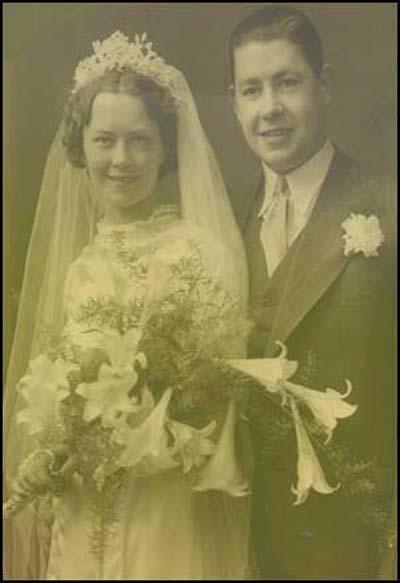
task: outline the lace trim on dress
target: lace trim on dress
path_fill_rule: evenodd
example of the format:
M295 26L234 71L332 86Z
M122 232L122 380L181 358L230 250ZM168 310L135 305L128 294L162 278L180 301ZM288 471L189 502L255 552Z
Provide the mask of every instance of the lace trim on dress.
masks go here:
M160 205L155 208L150 216L145 219L135 220L128 223L116 224L107 224L102 221L97 222L97 230L99 235L107 235L116 232L130 232L139 228L146 228L160 225L164 226L166 222L178 219L180 216L179 207L176 205L170 204L168 205Z

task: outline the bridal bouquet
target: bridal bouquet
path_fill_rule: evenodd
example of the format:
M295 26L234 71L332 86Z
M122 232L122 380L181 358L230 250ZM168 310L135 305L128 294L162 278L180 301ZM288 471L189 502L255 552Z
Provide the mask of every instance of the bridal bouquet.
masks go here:
M351 460L346 452L332 445L331 439L338 420L353 415L357 407L346 402L351 390L350 381L344 394L332 389L319 391L291 382L298 363L288 360L286 348L281 344L281 354L275 359L244 359L226 358L230 351L237 355L237 340L244 341L250 329L249 321L229 294L208 278L198 255L168 267L155 260L143 274L146 292L128 303L121 303L110 297L87 297L62 337L47 343L46 350L30 362L28 373L20 381L18 387L27 405L19 414L18 421L25 425L34 442L31 454L21 463L11 497L3 506L3 516L13 515L30 503L57 500L73 480L85 485L91 507L93 552L102 554L108 532L118 517L118 504L129 474L140 477L178 468L185 474L194 490L227 488L223 481L229 479L234 488L229 493L238 496L250 493L221 453L229 404L234 402L240 415L248 414L248 391L254 391L272 402L274 414L269 417L265 447L270 447L274 440L294 429L298 449L297 484L292 486L296 505L304 503L312 489L322 494L332 493L340 487L354 496L374 494L373 464ZM322 453L334 469L335 484L329 484L316 452ZM170 292L170 281L180 281L179 289Z
M236 302L206 275L199 254L168 267L154 259L142 277L146 292L127 303L118 302L114 297L88 296L66 328L62 337L47 339L45 350L31 361L26 375L19 381L17 389L22 394L25 406L18 414L18 422L24 425L32 440L31 452L21 464L12 488L12 495L3 506L3 517L13 515L32 502L39 506L58 499L67 488L71 480L85 485L91 507L93 552L99 552L104 547L107 531L118 518L118 502L129 475L146 476L179 467L193 485L199 471L215 453L230 397L241 400L243 388L228 378L222 357L229 345L246 336L248 322ZM179 282L179 288L169 292L171 280Z

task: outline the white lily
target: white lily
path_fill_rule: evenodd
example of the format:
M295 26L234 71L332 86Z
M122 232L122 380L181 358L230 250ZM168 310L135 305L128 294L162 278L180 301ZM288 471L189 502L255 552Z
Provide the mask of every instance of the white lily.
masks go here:
M208 437L214 433L217 424L216 421L212 421L201 429L197 429L188 425L171 419L168 423L168 428L171 432L175 440L174 447L174 451L180 454L183 464L183 472L188 473L193 467L200 467L208 456L212 455L215 451L216 447L215 443Z
M327 434L326 444L331 440L333 431L337 425L337 419L349 417L354 414L358 406L347 403L344 400L350 395L352 388L350 381L346 379L347 390L343 395L337 391L327 388L324 392L310 389L290 382L285 382L285 390L306 404L309 408L317 421L325 430Z
M249 359L227 360L228 364L256 379L271 393L282 393L284 405L286 402L287 396L291 394L306 404L313 414L316 420L324 429L327 433L327 444L332 437L333 431L337 425L337 419L349 417L357 411L357 405L348 404L344 400L351 394L352 386L349 380L345 380L347 388L346 392L342 394L335 390L329 388L324 391L315 390L293 383L288 380L297 371L298 362L287 360L287 349L282 343L277 342L281 347L281 354L273 359Z
M309 494L311 488L322 494L328 494L337 490L341 486L332 487L328 484L323 471L298 411L297 406L293 397L289 397L290 404L294 420L298 449L297 476L297 486L291 488L292 492L297 496L294 505L299 505L305 502Z
M214 455L204 465L200 470L198 479L192 489L198 491L217 490L225 492L235 497L239 497L246 496L250 494L248 481L242 477L235 455L235 439L236 405L232 399L229 404L225 422Z
M67 377L68 372L76 370L76 365L66 363L62 361L53 362L45 355L41 355L30 362L30 373L22 378L18 385L18 389L28 403L28 407L19 412L17 416L18 423L26 423L29 427L29 433L34 434L40 432L44 427L50 423L57 423L59 416L59 410L60 402L66 398L70 393L69 384Z
M116 462L120 467L133 467L139 464L147 465L156 470L164 470L178 466L180 464L172 458L173 451L168 446L168 436L165 427L167 409L172 393L172 388L168 388L164 393L157 405L141 424L133 429L126 425L123 430L118 431L115 435L115 440L120 444L125 446L122 453Z
M326 444L330 441L338 419L348 417L354 414L358 406L344 402L351 392L352 386L350 381L346 379L347 391L343 394L329 388L324 391L313 390L293 383L288 380L297 370L297 362L286 360L287 350L283 344L278 342L281 347L281 353L276 359L243 359L226 361L232 366L254 378L264 385L267 391L273 393L281 393L283 399L282 406L289 400L295 426L298 448L298 460L297 464L298 482L296 489L292 486L292 490L297 496L295 504L299 505L307 499L310 488L325 494L334 492L339 486L332 488L327 482L296 405L295 399L302 402L309 408L318 424L327 432Z
M124 412L128 413L135 410L135 399L129 396L130 391L135 385L138 378L136 372L128 369L118 373L105 362L100 366L98 380L91 383L80 383L76 389L76 393L83 397L86 401L84 411L84 418L85 422L89 422L101 416L103 427L109 427L114 426L118 419L118 415Z
M137 359L143 368L146 364L146 360L143 353L138 353L138 346L142 336L143 332L141 328L132 328L122 335L118 330L105 331L99 343L99 347L105 350L110 359L112 369L117 373L130 372L134 369L134 363Z
M138 399L133 410L128 414L126 416L128 427L132 429L137 427L150 415L153 410L155 406L155 401L152 393L146 384L140 391L140 400Z
M233 359L227 360L227 363L238 370L254 378L259 382L264 385L268 392L276 393L282 390L282 383L294 375L298 367L297 361L291 361L286 358L287 354L287 348L281 342L277 341L277 343L281 348L281 353L275 358L251 359Z

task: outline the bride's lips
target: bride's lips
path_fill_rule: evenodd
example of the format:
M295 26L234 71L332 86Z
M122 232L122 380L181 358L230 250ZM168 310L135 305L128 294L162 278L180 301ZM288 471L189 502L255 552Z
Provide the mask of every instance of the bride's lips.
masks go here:
M139 173L138 175L120 175L116 176L112 175L108 175L107 178L114 183L120 185L126 185L138 180L140 177Z

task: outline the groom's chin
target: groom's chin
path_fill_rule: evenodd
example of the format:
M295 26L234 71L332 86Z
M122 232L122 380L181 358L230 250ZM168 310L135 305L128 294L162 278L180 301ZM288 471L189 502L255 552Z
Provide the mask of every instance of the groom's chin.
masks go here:
M266 155L265 154L260 158L265 164L275 172L279 174L284 174L288 172L296 167L296 163L292 153L285 150L274 150L276 151L270 152Z
M294 148L276 149L272 151L264 152L262 156L259 156L265 165L272 169L272 170L278 174L287 174L292 171L301 166L311 158L314 152L310 153L306 151L299 151Z

